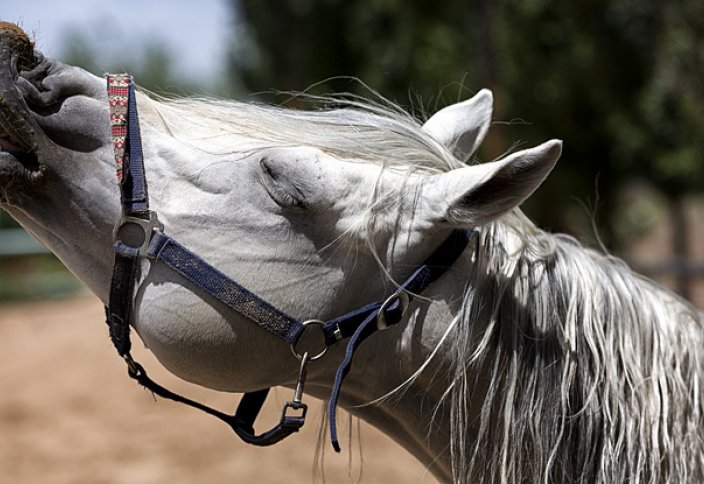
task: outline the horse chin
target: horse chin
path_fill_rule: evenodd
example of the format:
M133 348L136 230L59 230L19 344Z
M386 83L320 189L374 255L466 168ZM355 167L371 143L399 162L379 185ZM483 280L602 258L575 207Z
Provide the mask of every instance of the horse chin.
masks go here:
M45 177L46 170L46 166L39 162L39 158L35 151L28 151L20 148L7 142L7 137L0 134L0 204L11 203L13 199L12 195L16 194L25 196L30 194L32 190L37 189Z
M20 192L26 194L31 189L36 187L43 179L46 171L46 167L40 163L36 153L23 150L14 146L7 146L7 143L3 143L4 138L0 134L0 203L10 203L11 194L15 192Z

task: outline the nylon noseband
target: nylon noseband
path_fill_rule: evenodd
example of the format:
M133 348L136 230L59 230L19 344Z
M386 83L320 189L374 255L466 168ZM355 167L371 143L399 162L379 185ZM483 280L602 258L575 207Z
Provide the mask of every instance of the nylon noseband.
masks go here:
M114 230L114 264L106 316L112 341L118 353L127 363L129 376L157 395L191 406L216 417L228 424L241 439L250 444L263 446L273 444L298 431L304 423L307 407L302 401L307 364L324 356L327 348L349 338L344 358L337 370L329 402L328 413L332 445L339 452L336 423L336 411L340 388L350 368L355 351L364 340L375 332L387 329L401 321L410 301L449 269L466 247L473 232L466 230L457 230L384 301L377 301L326 322L314 319L301 322L275 307L217 269L166 234L155 213L150 211L133 80L128 74L107 75L110 117L116 166L121 195L122 215ZM202 291L290 345L292 352L300 361L299 375L293 399L284 404L280 421L273 429L256 435L253 426L270 389L265 389L244 394L234 415L229 415L170 391L152 380L141 365L131 357L130 326L133 322L134 293L141 263L146 258L153 264L163 264ZM322 332L326 344L319 354L299 353L296 346L306 328L318 326ZM138 241L124 241L124 234L131 231L141 235Z

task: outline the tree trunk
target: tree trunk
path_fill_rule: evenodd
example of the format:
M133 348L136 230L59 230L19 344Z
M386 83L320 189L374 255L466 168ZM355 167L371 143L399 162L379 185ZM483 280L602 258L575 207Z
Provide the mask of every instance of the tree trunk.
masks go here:
M675 263L675 290L682 296L687 299L691 299L691 275L687 266L690 256L689 226L687 222L686 211L685 197L681 195L675 195L668 198L669 207L672 226L671 240L672 246L672 252Z

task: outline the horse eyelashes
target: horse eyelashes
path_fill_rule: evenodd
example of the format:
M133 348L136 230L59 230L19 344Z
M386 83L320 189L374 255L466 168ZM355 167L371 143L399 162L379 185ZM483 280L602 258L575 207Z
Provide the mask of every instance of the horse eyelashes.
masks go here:
M306 208L305 198L302 192L290 182L287 178L282 176L278 171L274 169L263 159L260 161L262 183L269 195L277 205L286 208Z
M270 166L266 161L267 160L263 159L260 162L260 166L264 175L271 177L270 178L275 181L278 177L278 174L273 171Z

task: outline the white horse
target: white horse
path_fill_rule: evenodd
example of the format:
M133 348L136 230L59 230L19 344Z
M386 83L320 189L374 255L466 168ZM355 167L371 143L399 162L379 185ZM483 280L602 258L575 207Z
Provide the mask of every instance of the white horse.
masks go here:
M585 248L569 237L544 233L517 208L544 180L560 156L562 142L552 141L487 164L466 164L484 137L491 121L492 95L485 89L469 100L444 109L422 124L395 108L352 101L343 109L307 112L233 102L202 100L156 100L141 93L137 99L152 206L171 235L243 285L295 318L328 320L371 301L382 300L457 228L474 228L476 234L453 267L412 302L403 320L388 331L375 334L360 346L341 394L339 405L393 437L444 482L704 482L703 314L609 256ZM39 55L37 68L17 73L12 49L4 48L1 64L0 205L65 263L103 302L107 302L112 264L112 228L121 213L108 120L106 80ZM136 291L134 328L165 368L183 379L220 391L241 392L297 383L298 364L287 345L197 289L162 264L144 260ZM333 346L323 358L310 364L305 393L327 399L344 348Z

